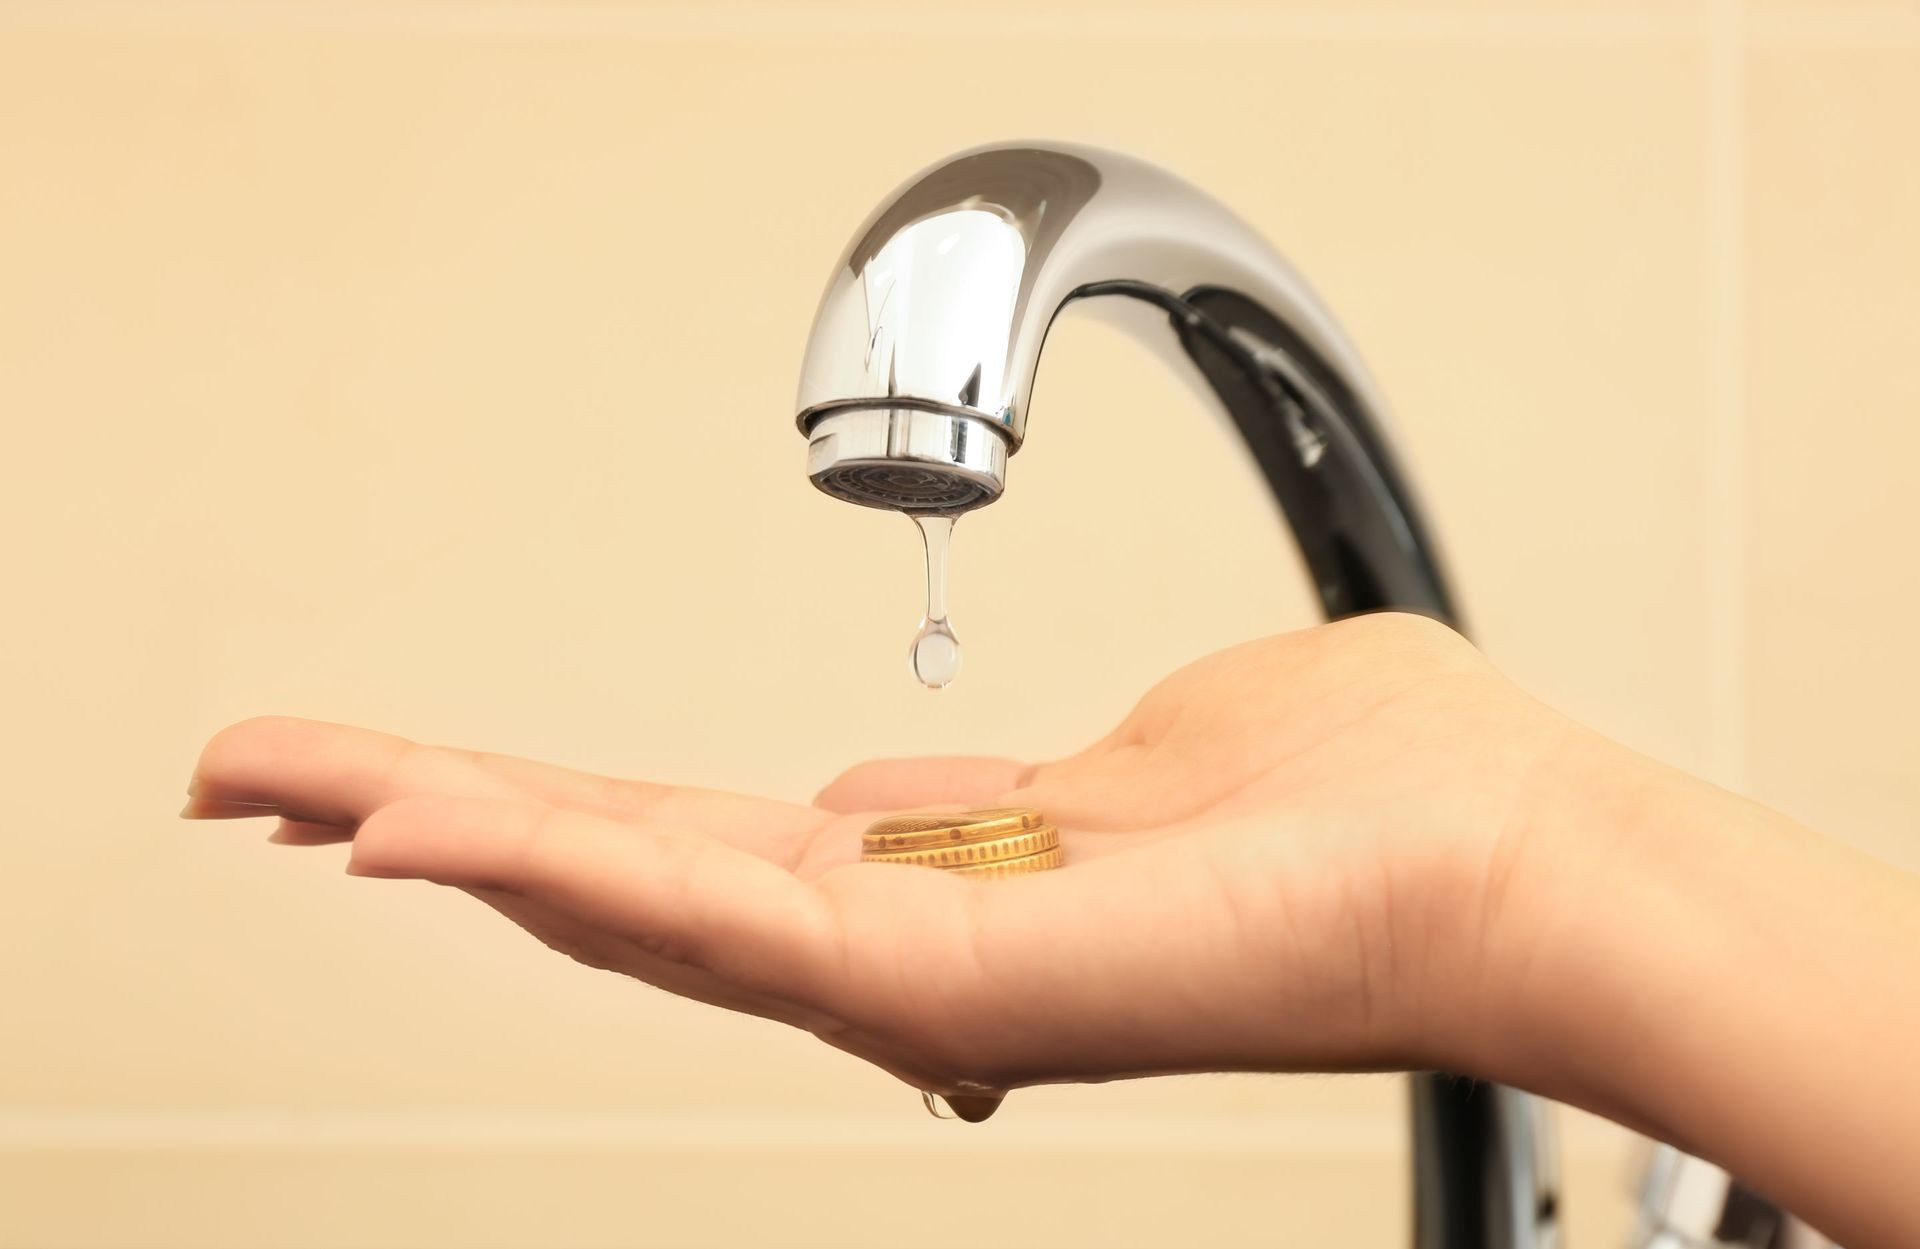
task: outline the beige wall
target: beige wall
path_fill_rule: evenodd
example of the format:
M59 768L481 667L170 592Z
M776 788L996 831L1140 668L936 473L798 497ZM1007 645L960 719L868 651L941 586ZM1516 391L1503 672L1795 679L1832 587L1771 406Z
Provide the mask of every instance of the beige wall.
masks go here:
M1397 1081L1209 1077L1021 1093L986 1127L936 1124L892 1081L802 1038L566 965L456 895L339 877L339 852L269 846L249 827L183 827L172 818L198 741L224 722L264 710L313 715L616 771L799 796L869 754L978 749L1047 756L1101 733L1152 678L1216 646L1311 619L1287 544L1229 441L1155 367L1090 324L1062 323L1008 498L960 527L954 596L968 669L938 698L911 686L902 659L919 608L915 538L906 522L830 503L807 487L789 405L806 321L837 247L878 195L932 156L996 136L1070 136L1157 157L1222 195L1288 251L1350 325L1393 400L1484 645L1552 701L1655 754L1746 789L1909 867L1920 867L1913 473L1920 449L1920 10L1907 3L998 4L276 3L47 3L0 4L0 561L10 590L0 638L9 816L0 859L0 1245L13 1247L1395 1244L1405 1216ZM1579 1117L1565 1125L1578 1243L1613 1244L1625 1222L1625 1134ZM1093 430L1179 431L1149 458Z

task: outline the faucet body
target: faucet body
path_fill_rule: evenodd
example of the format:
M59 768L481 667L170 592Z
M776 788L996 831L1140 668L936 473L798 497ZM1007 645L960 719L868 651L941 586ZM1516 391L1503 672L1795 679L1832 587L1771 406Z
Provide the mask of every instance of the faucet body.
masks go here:
M1040 357L1052 322L1070 306L1101 312L1156 350L1234 423L1273 490L1329 618L1382 609L1407 610L1462 624L1433 540L1391 448L1384 408L1352 345L1305 283L1255 232L1212 198L1153 165L1099 149L1052 143L1015 143L967 151L930 167L904 184L860 227L830 278L807 346L797 404L811 479L822 491L851 502L919 515L960 513L989 503L1005 489L1009 459L1023 443ZM1524 1093L1448 1076L1420 1075L1412 1080L1416 1249L1533 1249L1557 1242L1557 1193L1542 1107Z
M1382 405L1353 348L1306 284L1257 234L1212 198L1151 164L1096 149L1054 144L1014 144L969 151L929 168L896 191L856 233L823 295L802 366L798 422L809 438L809 475L821 489L849 501L913 513L958 513L991 502L1005 487L1008 459L1022 443L1042 349L1054 319L1071 305L1097 311L1154 347L1234 421L1287 517L1330 618L1393 606L1459 623L1432 541L1390 449Z

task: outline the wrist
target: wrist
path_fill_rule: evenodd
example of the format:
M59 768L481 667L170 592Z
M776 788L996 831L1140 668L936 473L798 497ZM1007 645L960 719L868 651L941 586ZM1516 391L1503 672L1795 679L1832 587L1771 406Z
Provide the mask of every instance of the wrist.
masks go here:
M1481 1024L1465 1039L1474 1072L1641 1124L1645 1118L1630 1095L1646 1087L1649 1074L1635 1064L1653 1061L1648 1039L1673 1029L1677 1018L1697 1007L1702 969L1728 958L1727 932L1738 923L1717 909L1724 900L1702 884L1726 879L1728 865L1778 833L1779 818L1724 791L1584 730L1573 733L1532 774L1507 835L1510 851L1501 892L1489 901L1478 971Z
M1912 975L1913 951L1920 948L1920 892L1915 881L1745 799L1609 746L1591 748L1559 784L1582 810L1562 809L1552 824L1569 834L1534 881L1542 905L1508 920L1515 932L1533 925L1537 939L1528 955L1507 951L1489 1017L1498 1019L1475 1056L1480 1074L1589 1109L1718 1163L1847 1244L1901 1244L1920 1220L1920 1201L1909 1176L1920 1130L1899 1108L1920 1104L1920 1073L1909 1061L1913 1037L1920 1036L1920 980Z
M1592 734L1572 744L1542 781L1543 801L1529 812L1531 861L1498 916L1507 939L1489 943L1487 1028L1473 1059L1490 1077L1569 1102L1698 1151L1688 1119L1709 1085L1729 1075L1736 1055L1753 1050L1746 1038L1772 1008L1765 1001L1791 968L1813 977L1845 953L1829 939L1846 925L1830 913L1856 866L1856 856L1773 811Z

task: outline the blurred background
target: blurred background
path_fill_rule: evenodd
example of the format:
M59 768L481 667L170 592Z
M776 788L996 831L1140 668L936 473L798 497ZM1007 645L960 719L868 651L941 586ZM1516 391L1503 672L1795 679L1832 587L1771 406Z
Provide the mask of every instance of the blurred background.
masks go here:
M1297 264L1351 330L1390 399L1480 643L1518 680L1576 717L1911 868L1920 868L1920 667L1911 645L1920 592L1907 500L1920 441L1920 4L1887 0L1670 2L669 3L401 0L121 3L0 3L0 707L10 815L0 859L0 1243L10 1247L973 1246L1401 1244L1407 1219L1403 1083L1394 1077L1201 1077L1018 1092L988 1125L935 1123L905 1086L800 1036L565 962L458 893L340 876L343 851L267 845L264 825L183 826L172 817L201 741L226 722L265 711L325 718L607 771L804 798L856 759L946 750L1050 757L1101 735L1156 678L1213 649L1314 619L1289 540L1235 443L1158 364L1089 320L1060 322L1006 498L958 527L952 599L966 670L944 694L918 688L903 660L923 603L918 539L906 520L829 501L806 483L792 401L801 346L827 272L856 223L898 181L948 151L1003 137L1059 137L1121 148L1175 168L1248 217ZM1561 1121L1573 1242L1616 1245L1630 1222L1628 1133L1570 1112ZM1194 416L1148 465L1128 449L1171 408ZM1178 485L1135 498L1123 487L1152 470Z

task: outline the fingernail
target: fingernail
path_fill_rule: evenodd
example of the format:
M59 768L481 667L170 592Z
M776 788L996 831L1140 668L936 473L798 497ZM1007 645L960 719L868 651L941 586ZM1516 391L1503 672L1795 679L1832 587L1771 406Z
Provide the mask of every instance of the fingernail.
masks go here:
M273 805L275 801L272 795L262 793L239 790L230 785L211 783L197 774L190 778L185 792L190 797L215 799L221 801L257 805Z
M248 802L204 797L195 795L190 797L179 813L182 819L220 819L247 818L278 814L279 810L275 804L262 802Z

